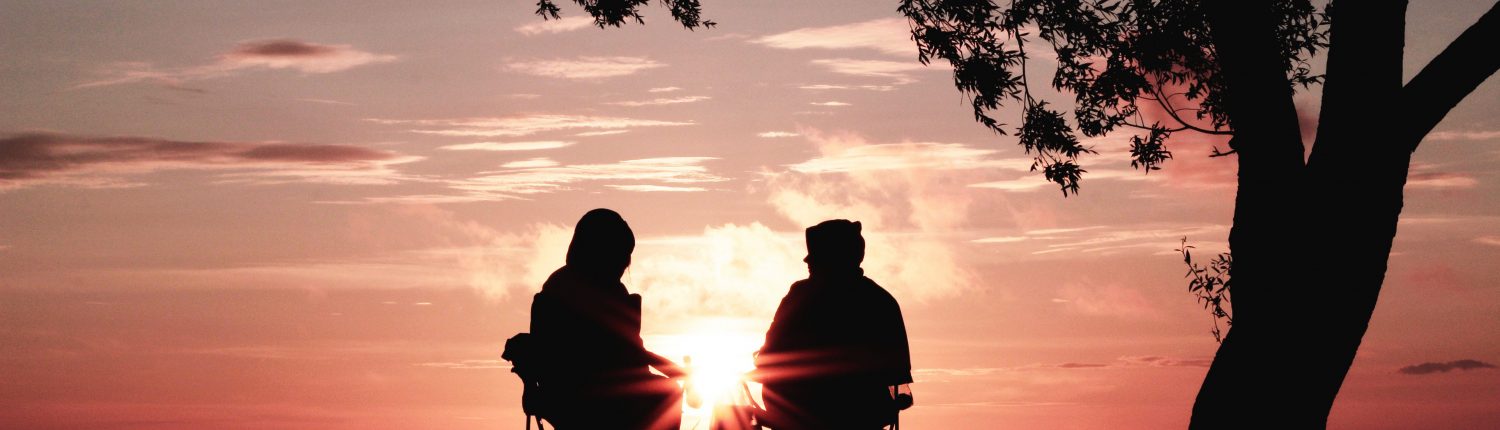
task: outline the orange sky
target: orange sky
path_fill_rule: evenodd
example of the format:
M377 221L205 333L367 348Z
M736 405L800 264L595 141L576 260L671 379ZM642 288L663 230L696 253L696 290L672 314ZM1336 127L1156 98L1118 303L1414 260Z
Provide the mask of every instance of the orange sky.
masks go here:
M1224 250L1233 196L1233 160L1206 157L1214 140L1183 134L1170 143L1177 156L1150 177L1129 168L1125 135L1096 140L1081 195L1066 198L1034 173L1012 137L993 135L974 122L945 67L921 67L893 2L705 2L716 29L685 32L655 6L646 9L647 26L595 30L570 7L561 21L541 22L529 3L486 0L432 6L391 2L0 3L0 249L0 428L485 429L521 425L519 381L498 358L502 340L526 328L530 294L561 263L572 223L589 208L613 207L631 223L641 241L625 285L645 296L646 343L671 356L711 353L700 339L721 334L723 361L754 348L787 285L803 276L801 228L828 218L861 220L870 244L865 269L901 302L911 336L917 406L903 415L904 428L1151 429L1183 427L1214 347L1210 318L1188 293L1176 247L1184 236L1205 256ZM1407 366L1463 360L1498 363L1500 200L1495 199L1500 160L1500 87L1489 81L1458 106L1417 151L1381 304L1330 421L1338 429L1487 428L1500 419L1500 369L1401 372ZM1478 16L1488 2L1412 1L1406 53L1409 77ZM1317 95L1302 94L1298 106L1315 113ZM1042 57L1031 64L1043 77L1050 63Z

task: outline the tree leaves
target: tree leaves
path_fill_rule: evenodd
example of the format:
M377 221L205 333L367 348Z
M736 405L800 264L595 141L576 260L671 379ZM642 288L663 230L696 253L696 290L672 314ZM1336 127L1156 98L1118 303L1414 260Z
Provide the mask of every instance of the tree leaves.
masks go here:
M1035 171L1040 167L1046 179L1059 185L1064 195L1075 194L1079 191L1079 181L1085 171L1074 161L1081 153L1094 153L1091 149L1082 146L1060 112L1048 109L1045 102L1035 102L1027 110L1025 116L1025 125L1018 130L1018 139L1027 153L1036 155L1030 170Z
M921 63L944 59L953 67L955 88L970 98L975 120L996 133L1007 134L999 113L1005 106L1021 105L1020 145L1037 157L1033 166L1062 188L1064 195L1076 194L1081 173L1076 156L1093 151L1079 150L1074 130L1090 137L1104 136L1121 127L1148 131L1131 139L1132 165L1150 173L1171 157L1164 143L1174 132L1193 131L1211 134L1229 134L1215 52L1201 0L1012 0L1005 8L989 0L902 0L898 9L909 20ZM1281 20L1277 33L1281 51L1287 56L1287 85L1303 87L1321 82L1308 65L1310 57L1327 46L1328 18L1307 0L1273 0ZM1027 85L1027 45L1042 42L1057 55L1051 87L1072 95L1073 125L1064 120L1063 111L1042 108L1046 102L1033 99ZM1145 119L1141 102L1156 105L1171 118Z
M1170 132L1159 128L1152 128L1148 136L1144 138L1132 135L1130 153L1132 157L1131 166L1138 169L1143 169L1148 173L1154 170L1160 170L1160 164L1166 160L1172 158L1171 152L1165 149L1165 140L1170 136Z
M650 0L572 0L595 19L595 25L601 28L609 26L620 27L629 20L644 25L644 19L640 14L638 8L647 4ZM717 24L712 20L701 20L701 6L699 0L657 0L658 3L668 8L673 18L690 31L699 27L712 28ZM536 14L545 19L559 19L561 10L552 0L538 0Z
M1188 270L1186 277L1190 279L1188 289L1211 314L1215 320L1211 331L1217 341L1222 343L1222 332L1219 326L1219 320L1223 319L1226 328L1232 326L1232 314L1230 310L1231 278L1232 257L1230 253L1222 253L1214 257L1207 266L1201 266L1193 262L1190 250L1194 247L1186 245L1186 237L1183 237L1181 247L1176 250L1181 253Z

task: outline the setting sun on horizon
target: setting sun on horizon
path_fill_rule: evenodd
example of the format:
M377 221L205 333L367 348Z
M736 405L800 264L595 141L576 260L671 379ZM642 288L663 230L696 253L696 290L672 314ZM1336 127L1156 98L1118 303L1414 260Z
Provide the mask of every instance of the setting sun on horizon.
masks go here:
M693 386L688 396L696 396L700 401L697 407L685 406L683 428L709 429L714 407L729 404L747 404L747 399L741 396L743 383L752 390L751 394L758 395L758 385L747 379L747 374L755 368L753 356L764 341L764 322L741 319L706 318L683 323L678 333L647 336L644 340L648 349L676 360L688 368L690 375L685 383Z
M1160 142L1171 154L1143 167L1147 132L1073 133L1081 179L1076 192L1021 139L1022 109L1008 101L993 113L1004 135L976 123L976 99L956 88L955 68L939 57L923 62L899 1L701 1L712 28L685 29L658 0L640 9L643 22L601 28L576 2L558 1L560 18L543 20L534 1L107 2L0 0L0 291L0 429L492 429L521 427L523 382L501 355L507 339L533 329L533 298L564 264L580 217L594 208L612 208L633 230L633 251L619 284L641 298L640 337L646 348L682 366L701 405L683 407L682 429L709 430L717 406L761 402L762 386L746 378L789 286L808 277L806 229L828 219L859 221L865 246L861 270L898 302L909 344L915 406L900 413L900 428L1139 430L1187 428L1217 350L1216 318L1189 287L1182 245L1199 265L1230 249L1230 233L1247 215L1236 211L1239 155L1212 116L1198 117ZM1329 429L1492 429L1500 414L1500 87L1494 78L1482 82L1433 127L1412 155L1376 308L1328 418ZM1412 0L1405 11L1402 82L1410 81L1482 16L1492 16L1495 0ZM1084 127L1058 71L1076 51L1028 40L1026 94L1062 111L1058 127ZM1301 86L1284 107L1307 142L1318 135L1320 112L1334 109L1317 80ZM1373 247L1335 243L1344 232L1318 228L1298 242L1263 246L1331 262ZM1191 90L1158 82L1163 102L1130 114L1143 122L1176 117ZM1295 373L1311 363L1309 351L1287 346L1276 364ZM1330 66L1321 46L1316 57L1285 72L1324 73ZM1290 206L1266 212L1282 220L1314 218L1316 211ZM1327 192L1378 181L1329 174ZM1343 157L1345 172L1364 172L1374 158ZM1407 117L1367 120L1402 135ZM1405 111L1437 91L1383 103ZM1497 54L1478 51L1447 59L1466 64ZM1351 268L1331 263L1313 275L1331 278ZM1099 74L1104 63L1071 69L1080 75ZM1240 228L1236 241L1266 237Z

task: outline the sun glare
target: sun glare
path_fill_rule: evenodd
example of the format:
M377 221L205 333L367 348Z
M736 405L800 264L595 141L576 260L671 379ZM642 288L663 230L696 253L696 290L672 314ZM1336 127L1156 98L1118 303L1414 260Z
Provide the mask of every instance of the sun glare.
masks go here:
M732 318L700 318L686 321L677 332L646 336L647 347L682 364L690 373L688 380L688 404L684 405L683 428L710 428L713 412L718 405L743 404L747 401L740 382L745 381L751 389L750 395L759 403L759 386L745 380L745 374L754 369L753 353L762 345L764 337L764 322L758 325L749 320ZM692 404L692 396L698 399L696 407Z

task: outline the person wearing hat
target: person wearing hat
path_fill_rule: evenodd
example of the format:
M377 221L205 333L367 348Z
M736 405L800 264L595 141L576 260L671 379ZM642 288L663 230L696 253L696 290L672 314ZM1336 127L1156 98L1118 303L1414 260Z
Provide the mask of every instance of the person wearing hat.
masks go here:
M895 423L897 411L905 407L893 399L892 387L912 383L909 345L899 305L887 291L863 274L864 242L859 221L831 220L806 229L808 278L794 283L778 308L756 360L755 378L764 384L763 396L766 408L762 423L777 430L820 429L872 429Z

